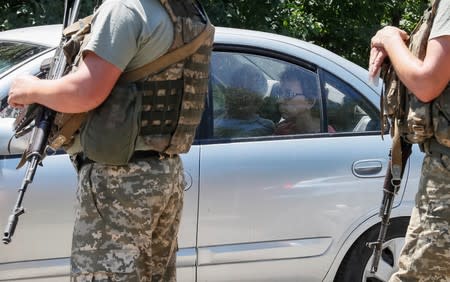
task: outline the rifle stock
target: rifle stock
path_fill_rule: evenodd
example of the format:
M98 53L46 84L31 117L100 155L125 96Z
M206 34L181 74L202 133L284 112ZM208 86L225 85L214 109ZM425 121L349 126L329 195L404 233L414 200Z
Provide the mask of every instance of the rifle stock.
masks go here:
M3 236L2 240L4 244L9 244L11 241L16 229L19 220L19 216L26 212L22 205L23 199L28 186L32 182L38 166L41 164L46 154L45 152L48 145L48 139L55 116L56 112L48 108L41 105L34 105L38 114L34 119L34 123L33 132L30 139L28 148L24 153L21 162L27 162L28 164L23 181L19 190L19 194L17 200L9 217ZM66 59L64 55L63 48L66 38L62 36L60 43L52 60L52 63L48 72L46 78L51 80L59 78L63 76L66 68ZM66 0L65 5L63 29L74 22L78 15L80 0ZM16 132L22 130L16 127Z

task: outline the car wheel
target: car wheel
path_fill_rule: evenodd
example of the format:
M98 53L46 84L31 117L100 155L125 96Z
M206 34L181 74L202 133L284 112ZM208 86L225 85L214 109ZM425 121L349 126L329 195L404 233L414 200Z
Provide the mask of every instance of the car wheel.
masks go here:
M383 282L388 281L390 277L398 268L398 261L401 249L403 247L406 231L409 221L408 217L397 218L392 219L387 231L377 272L372 274L370 271L373 257L372 253L372 249L366 246L366 242L373 242L377 240L380 228L380 224L378 224L367 231L355 242L342 261L335 278L334 282Z

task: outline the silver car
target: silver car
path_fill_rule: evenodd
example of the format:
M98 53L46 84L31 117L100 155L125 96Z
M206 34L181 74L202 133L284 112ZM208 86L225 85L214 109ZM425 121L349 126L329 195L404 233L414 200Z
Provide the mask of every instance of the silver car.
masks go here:
M278 35L239 29L217 28L211 70L210 90L203 118L194 144L189 153L183 155L186 179L185 202L180 233L177 265L178 281L386 281L395 270L418 183L422 154L415 148L406 169L401 189L396 199L379 269L376 274L369 273L372 251L364 244L377 239L380 219L378 215L391 140L389 134L380 135L379 89L368 84L367 71L327 50L306 42ZM45 158L25 196L24 203L27 212L22 215L12 242L0 247L0 281L68 281L70 250L76 188L76 173L66 154L59 151ZM61 26L43 26L0 32L0 97L4 104L12 78L19 73L37 74L42 60L53 55L61 33ZM262 120L275 128L282 118L277 110L281 75L288 68L293 68L304 74L308 86L304 89L317 94L314 113L319 125L315 132L278 135L274 133L249 129ZM25 169L15 170L27 140L12 139L12 123L16 112L6 107L0 116L0 228L4 227L15 202ZM233 94L238 80L249 80L261 93L259 100ZM246 121L228 122L224 133L222 120L228 117L230 108L247 113L254 111L249 126ZM250 74L234 75L244 66L256 70L264 79L251 82ZM230 105L230 96L237 98Z

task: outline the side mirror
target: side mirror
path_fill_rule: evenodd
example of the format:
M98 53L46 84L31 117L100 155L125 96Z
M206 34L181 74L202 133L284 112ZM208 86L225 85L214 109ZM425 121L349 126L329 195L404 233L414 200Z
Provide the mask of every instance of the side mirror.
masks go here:
M2 118L0 121L0 156L14 155L21 154L26 150L30 136L30 134L26 134L19 138L15 138L13 128L14 118Z

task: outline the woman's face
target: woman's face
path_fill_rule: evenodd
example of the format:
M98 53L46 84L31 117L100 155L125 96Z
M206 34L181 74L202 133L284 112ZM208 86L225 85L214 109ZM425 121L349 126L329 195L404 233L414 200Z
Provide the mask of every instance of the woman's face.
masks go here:
M279 105L279 109L281 114L284 119L292 118L311 109L315 101L312 101L304 96L302 87L301 83L297 80L289 80L281 83L281 94L278 101Z

